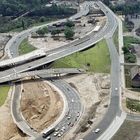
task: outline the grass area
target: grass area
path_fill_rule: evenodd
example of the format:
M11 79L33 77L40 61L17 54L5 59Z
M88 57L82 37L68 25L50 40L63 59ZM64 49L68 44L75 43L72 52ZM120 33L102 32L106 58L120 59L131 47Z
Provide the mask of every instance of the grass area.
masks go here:
M117 28L113 36L113 39L117 50L119 53L119 49L118 36L118 28Z
M121 127L112 139L113 140L138 140L138 139L140 136L140 122L139 124L136 120L135 122L133 121L126 121L128 120L124 121L123 125Z
M129 28L128 30L127 26L125 22L123 22L123 32L129 32Z
M34 47L30 44L29 43L27 39L24 39L21 43L19 47L19 53L20 55L28 53L36 49L35 47Z
M67 68L75 67L78 68L83 68L88 70L89 71L94 72L105 73L109 73L110 69L110 57L109 52L106 41L104 40L102 40L94 46L86 50L72 54L72 55L62 58L54 62L52 65L53 68L62 68L60 67Z
M138 100L136 100L128 98L126 100L126 107L132 111L139 112L140 112L140 101Z
M8 94L9 88L10 90L10 86L6 85L4 86L0 86L0 105L1 107L4 103Z
M136 37L128 36L124 36L124 45L125 47L129 47L130 44L140 44L140 39L134 38Z
M127 88L131 88L131 82L130 69L133 67L131 66L124 66L125 74L125 83Z

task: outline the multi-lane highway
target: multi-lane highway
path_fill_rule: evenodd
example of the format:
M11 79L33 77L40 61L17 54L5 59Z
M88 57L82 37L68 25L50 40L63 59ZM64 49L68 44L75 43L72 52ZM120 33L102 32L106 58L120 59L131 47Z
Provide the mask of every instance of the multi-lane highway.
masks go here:
M116 128L118 129L122 122L125 117L125 113L123 116L120 107L120 66L118 54L116 50L115 46L111 37L114 33L116 28L117 28L117 22L116 18L114 14L110 9L100 2L97 2L97 4L105 14L107 17L107 22L105 26L96 34L92 32L84 37L77 40L67 45L61 47L57 49L52 50L46 57L18 66L13 69L13 68L0 72L0 77L4 79L5 77L14 73L18 73L26 71L37 67L48 63L73 53L87 48L100 41L101 39L106 38L110 53L112 65L111 66L111 99L110 104L108 110L103 119L99 124L98 126L101 130L101 132L97 134L93 133L94 132L88 133L90 134L85 137L86 140L102 139L101 138L104 134L104 138L102 140L107 138L108 139L110 137L105 137L106 129L109 127L116 117L116 116L120 118L120 124L118 121L119 125L118 123ZM77 98L73 100L77 101L75 103L71 102L69 104L69 106L73 106L69 110L72 111L71 116L71 122L74 123L75 118L77 111L77 110L81 110L81 105L78 98L74 97ZM66 84L61 81L53 81L53 85L54 84L59 87L62 91L67 93L67 94L71 95L73 91L72 92L71 87L67 88L69 85ZM34 27L34 30L30 30L23 32L20 37L20 35L17 35L15 39L17 43L15 46L19 47L18 46L22 39L29 35L29 34L34 31L38 29ZM65 125L66 130L70 129L69 128L69 127L66 123L67 118L64 118L64 123L63 121L57 126L62 128ZM17 48L15 47L15 51L12 46L14 45L12 44L7 44L10 45L10 50L12 47L12 51L14 50L15 52L11 52L15 55L17 55ZM87 14L87 8L90 7L86 5L84 9L83 7L82 10L86 11ZM72 99L73 97L78 94L75 94L71 96ZM43 139L41 135L40 137L36 139ZM52 136L53 140L58 138ZM75 107L76 105L76 109L72 109ZM117 130L115 129L113 133ZM71 101L70 98L68 101ZM7 50L9 47L8 45Z
M85 139L86 140L94 140L98 139L99 140L103 140L110 139L119 128L125 119L126 117L126 113L122 112L121 109L120 101L121 91L121 74L120 72L121 68L119 60L119 56L113 41L112 37L114 33L117 26L116 16L113 12L109 10L114 16L112 20L114 19L115 21L116 26L113 31L114 32L109 32L106 37L106 39L108 46L110 54L111 62L111 95L110 102L108 110L105 115L102 121L98 124L97 129L98 127L101 131L97 134L93 131L86 136ZM118 118L120 119L115 119ZM116 129L113 129L114 128Z
M83 108L82 105L80 101L80 97L78 95L77 91L72 88L69 84L64 81L60 80L52 80L51 83L58 87L64 94L66 97L68 104L68 110L65 116L55 127L55 128L60 129L57 132L58 132L56 136L54 136L54 131L51 135L49 135L51 138L51 140L55 140L59 139L60 135L58 134L61 134L61 138L69 129L75 125L80 118L81 114L82 116L82 112ZM41 140L46 139L42 137L42 133L40 136L35 139L37 140ZM56 130L55 132L56 134Z
M45 26L51 25L50 26L57 23L66 22L67 20L68 19L63 19L61 20L55 21L50 23L34 27L31 28L27 30L23 31L16 35L12 37L6 45L5 50L8 54L9 57L17 57L19 54L18 49L19 45L23 39L24 39L32 33L37 31L39 29L44 27ZM83 3L80 6L80 11L78 11L78 13L70 17L70 20L74 20L83 16L87 15L89 12L89 5L91 6L95 3L93 2L89 2L87 1Z
M116 20L114 19L114 15L100 3L99 4L99 5L102 11L105 12L106 15L108 20L106 25L96 34L95 34L92 32L88 35L67 45L60 47L62 48L54 49L51 53L50 51L48 56L42 58L28 63L18 66L13 69L13 68L6 70L2 72L0 72L0 77L2 78L6 77L6 76L14 73L18 73L26 71L40 66L46 64L63 57L69 55L73 53L87 48L98 42L104 38L108 33L112 33L116 27Z
M38 70L20 73L14 73L10 75L9 75L6 77L0 79L0 83L11 81L13 81L21 79L27 77L29 77L41 75L47 75L45 76L49 78L50 77L60 76L58 75L63 74L78 74L86 72L84 71L86 70L75 68L58 68L54 69L48 69Z

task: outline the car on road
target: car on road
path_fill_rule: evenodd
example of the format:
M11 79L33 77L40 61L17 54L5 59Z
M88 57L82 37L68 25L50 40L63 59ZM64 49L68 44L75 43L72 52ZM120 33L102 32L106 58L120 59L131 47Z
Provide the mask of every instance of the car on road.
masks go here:
M97 133L100 132L100 129L98 128L93 132Z
M57 136L59 132L55 132L54 135L55 136Z
M51 137L49 136L45 139L47 140L51 140Z
M77 117L81 116L80 115L79 111L77 114Z
M68 122L67 125L70 125L71 123L72 122Z
M59 132L58 137L61 137L63 135L60 133Z
M119 90L117 89L119 88L115 88L115 91Z
M60 130L59 129L58 127L56 128L55 129L56 132Z

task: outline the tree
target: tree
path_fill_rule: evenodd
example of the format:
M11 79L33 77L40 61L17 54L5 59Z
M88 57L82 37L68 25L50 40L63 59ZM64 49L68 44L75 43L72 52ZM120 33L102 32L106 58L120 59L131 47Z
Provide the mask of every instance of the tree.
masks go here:
M23 19L22 21L22 25L23 31L25 28L25 23Z
M124 54L129 53L129 51L128 47L123 47L122 49L124 53Z
M48 28L47 27L43 27L43 28L38 30L37 32L36 30L36 33L43 36L48 33Z
M48 27L43 27L42 29L46 35L48 32Z
M39 22L45 22L46 18L43 16L42 17L41 16L39 20L41 21Z
M108 7L110 3L109 0L103 0L104 4L105 3Z
M73 27L75 25L73 21L67 20L68 21L64 24L68 27Z
M62 32L61 31L56 29L57 30L52 30L51 33L54 37L57 33L58 35Z
M37 30L39 31L36 31L37 34L43 36L44 36L45 32L41 29Z
M75 33L71 28L67 27L66 27L64 32L66 39L72 39Z

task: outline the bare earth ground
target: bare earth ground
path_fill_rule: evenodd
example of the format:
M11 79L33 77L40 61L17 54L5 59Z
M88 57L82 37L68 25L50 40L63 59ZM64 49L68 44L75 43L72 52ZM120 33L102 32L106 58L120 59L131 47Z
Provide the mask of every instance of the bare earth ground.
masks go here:
M21 133L13 122L12 117L10 113L10 91L6 101L5 100L5 104L1 107L0 108L0 140L27 140L27 137L23 137L25 136Z
M33 80L29 82L28 81L23 83L23 86L24 92L22 92L21 104L21 108L23 115L25 118L33 128L40 132L41 131L51 125L60 115L62 111L63 107L63 102L58 93L53 89L46 83L42 81L33 81Z
M60 34L59 35L59 40L55 40L51 37L50 33L49 35L48 33L46 37L36 38L31 38L33 37L29 36L28 40L30 44L39 49L40 48L44 48L46 51L57 48L64 45L69 43L70 42L72 41L70 40L66 40L63 33L62 33ZM88 23L89 17L81 17L83 18L77 20L81 22L82 23L76 23L74 29L75 33L75 37L74 37L75 39L86 35L86 34L90 32L94 29L96 25L91 25L93 24ZM97 22L97 25L100 25L102 28L105 23L106 19L105 17L96 17L97 20L99 20L99 22ZM85 23L85 27L84 25Z
M71 132L67 134L61 139L64 140L77 140L79 139L88 133L90 129L96 126L101 120L107 109L106 108L104 105L108 105L109 103L109 97L110 79L109 81L110 76L107 74L81 74L83 75L78 75L74 77L66 78L65 80L72 85L73 85L78 92L80 97L81 97L81 101L85 109L83 115L78 123L74 126L72 130L69 131ZM87 126L88 128L88 130L82 133L80 132L81 128L85 128L83 126L84 122ZM85 121L88 117L92 119L89 119L94 123L91 125L85 123Z
M128 113L130 113L130 110L126 107L126 98L128 98L135 99L140 101L140 92L133 91L126 89L125 88L124 93L122 99L122 106L125 112L126 111ZM135 114L140 114L139 112L133 112ZM131 112L132 114L132 110Z

